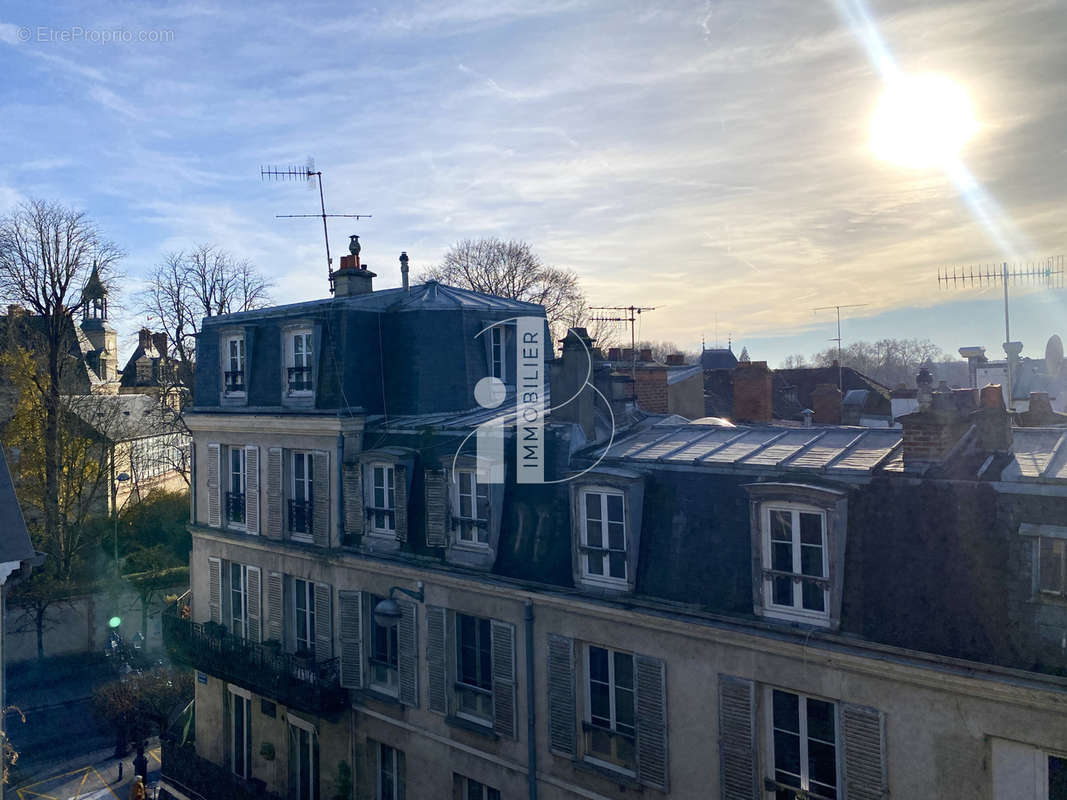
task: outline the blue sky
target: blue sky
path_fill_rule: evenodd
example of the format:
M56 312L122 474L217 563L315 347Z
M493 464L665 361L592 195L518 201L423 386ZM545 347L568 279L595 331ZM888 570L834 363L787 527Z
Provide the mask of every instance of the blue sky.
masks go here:
M948 351L969 343L999 350L1004 328L999 289L938 291L937 267L1001 261L1006 255L943 172L905 170L876 160L868 147L870 118L884 84L834 3L733 0L652 3L529 0L274 4L118 2L4 3L0 14L0 212L28 196L55 198L83 208L126 250L127 302L144 274L168 252L210 241L252 261L274 281L277 301L294 301L326 295L321 233L315 220L276 220L274 214L317 211L317 196L301 186L261 183L260 164L302 163L310 154L323 171L330 211L373 214L373 220L332 222L332 250L342 253L349 233L359 233L379 287L399 285L398 253L407 250L414 270L433 263L458 239L491 235L529 240L550 263L576 270L595 305L656 305L642 320L641 335L691 348L728 336L774 364L789 353L821 350L833 334L833 313L812 314L816 305L866 303L845 315L845 339L911 336L933 339ZM942 73L967 88L980 128L962 155L969 170L999 206L998 223L1012 234L1013 257L1034 259L1067 251L1064 210L1067 144L1067 32L1061 4L1037 1L919 2L871 2L872 18L903 71ZM1063 290L1014 296L1013 335L1039 356L1050 333L1066 333ZM129 311L119 320L125 346L138 322Z

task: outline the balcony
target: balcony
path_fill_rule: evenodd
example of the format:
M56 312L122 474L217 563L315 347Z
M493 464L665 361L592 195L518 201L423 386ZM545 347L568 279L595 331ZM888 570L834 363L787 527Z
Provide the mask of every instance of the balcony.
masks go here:
M290 533L304 534L311 535L313 531L313 505L310 500L304 501L290 500L288 504L288 524Z
M310 366L288 367L288 388L290 393L299 392L311 392L313 387L312 384L312 370Z
M166 736L160 739L162 783L175 789L188 797L204 800L280 800L279 796L266 791L261 780L242 780L225 767L200 757L192 744L182 745Z
M226 393L237 393L245 391L244 378L244 370L239 370L235 371L224 371L224 387Z
M234 636L215 623L195 623L170 611L163 615L164 642L173 660L248 689L290 707L314 714L328 713L344 708L347 703L347 691L339 685L339 659L320 661L279 652L277 648L266 644L259 644Z
M237 524L245 524L245 493L226 492L225 497L225 506L227 522Z

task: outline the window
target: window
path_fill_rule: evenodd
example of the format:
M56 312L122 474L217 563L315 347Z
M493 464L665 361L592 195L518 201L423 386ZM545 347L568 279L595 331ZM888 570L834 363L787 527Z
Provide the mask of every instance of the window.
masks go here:
M290 394L310 393L313 387L312 378L312 335L310 331L301 331L293 334L290 340L290 365L288 369L288 389Z
M612 585L626 584L627 578L626 537L624 514L624 498L621 492L584 490L580 493L581 513L581 553L582 577L591 582Z
M825 621L829 619L829 550L827 545L826 516L824 512L809 507L793 504L765 505L762 510L763 574L765 610L779 616L808 622Z
M632 654L592 645L586 648L586 665L587 685L584 730L584 755L588 759L628 771L635 769L635 714L634 659Z
M491 371L491 375L498 378L503 381L506 381L505 367L505 338L503 326L497 325L490 329Z
M378 742L377 767L377 779L376 796L377 800L401 800L404 796L404 756L403 752Z
M775 689L772 693L773 733L772 738L774 781L776 785L775 800L790 800L805 798L837 800L838 789L836 704L830 702Z
M1048 800L1067 800L1067 757L1049 754L1048 759Z
M1039 584L1041 593L1062 597L1067 596L1067 539L1047 537L1039 537Z
M457 711L459 715L484 723L490 723L492 719L492 648L490 620L457 613L455 618L456 636L456 681Z
M489 488L487 484L478 482L476 470L459 470L456 474L456 500L455 505L457 516L455 521L458 531L458 542L483 546L487 546L489 539Z
M311 452L301 451L293 451L291 455L291 466L292 476L291 497L289 501L289 529L295 540L311 541L313 518L313 456Z
M501 800L501 795L499 790L477 781L458 774L454 774L454 786L453 799L458 800Z
M370 682L373 689L395 696L398 692L398 636L399 626L389 627L379 625L373 616L373 610L384 598L371 595L369 599L369 611L371 622L371 636L369 660L370 668Z
M237 563L231 563L230 567L231 617L231 633L242 638L248 638L248 607L247 566Z
M228 469L229 475L225 500L226 519L230 525L243 526L245 522L245 500L246 468L245 451L243 447L231 446L229 450L229 464Z
M392 465L381 463L371 464L372 487L371 498L371 506L368 510L371 520L371 532L378 534L395 534L395 494L394 469Z
M226 355L224 363L224 387L227 394L243 393L245 389L245 342L243 337L239 336L226 339Z
M230 746L231 766L233 773L239 777L248 779L251 775L251 767L252 753L250 728L251 708L251 695L244 690L230 685L229 692L231 703L230 712L231 731Z
M313 653L315 645L315 600L314 596L315 586L313 582L298 579L294 579L294 623L295 647L297 652Z
M289 714L290 762L290 796L299 800L318 800L318 748L317 735L312 725Z

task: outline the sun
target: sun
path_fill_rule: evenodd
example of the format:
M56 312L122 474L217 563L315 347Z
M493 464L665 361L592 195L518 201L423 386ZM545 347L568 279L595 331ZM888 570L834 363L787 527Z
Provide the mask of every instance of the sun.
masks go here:
M871 147L878 158L900 166L918 169L944 166L957 157L962 147L978 129L966 91L958 84L943 75L900 76L892 81L881 98L872 120Z

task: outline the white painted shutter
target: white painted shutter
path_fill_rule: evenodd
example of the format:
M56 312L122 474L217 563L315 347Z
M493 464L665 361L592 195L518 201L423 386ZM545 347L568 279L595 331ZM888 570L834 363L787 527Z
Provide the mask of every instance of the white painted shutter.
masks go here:
M424 470L426 518L426 543L428 547L446 547L448 543L448 484L446 470L438 468Z
M426 650L428 685L428 706L431 711L442 714L448 714L448 700L450 685L448 680L447 659L448 638L447 633L447 610L441 607L427 606L427 641Z
M259 447L250 445L245 448L246 469L245 516L246 532L250 534L260 534L260 483L259 460Z
M263 532L266 536L276 539L282 538L283 524L283 461L281 448L269 448L268 453L266 483L267 505L266 525Z
M333 640L331 606L331 586L327 584L315 583L314 588L315 618L315 657L317 662L324 662L330 660L333 656Z
M208 591L209 621L221 624L222 620L222 602L221 579L222 567L220 558L208 558Z
M348 534L362 535L364 529L365 509L362 470L360 463L346 464L343 469L344 483L344 497L345 529Z
M575 666L573 639L553 634L548 635L548 667L547 672L548 694L548 734L550 750L555 753L573 758L577 755L576 730Z
M662 660L643 655L635 655L636 681L636 729L637 775L641 782L668 792L669 770L667 736L667 709L665 679L665 665Z
M358 591L338 591L340 649L340 685L346 688L359 689L364 687L363 672L364 665L363 642L363 593Z
M412 601L398 601L402 616L399 622L398 637L398 682L399 686L398 699L407 706L418 707L418 658L417 635L417 605Z
M491 620L491 646L494 731L499 735L509 738L517 738L516 704L515 651L515 626L509 623Z
M283 575L277 572L270 572L268 576L267 599L267 633L268 639L282 643L284 634Z
M221 449L219 443L209 443L208 448L207 479L208 511L208 524L212 527L221 527L221 486L220 481L221 463Z
M258 644L261 640L261 601L261 571L259 567L250 566L246 568L246 594L248 639Z
M718 692L720 775L722 800L755 800L759 799L756 750L755 691L753 681L720 674Z
M881 800L888 796L888 788L884 748L884 715L877 709L850 704L842 704L841 711L843 733L845 793L849 800Z
M329 451L316 450L313 455L313 520L312 537L315 544L321 547L328 547L330 543L330 532L329 528L330 514L330 490Z
M402 464L394 464L394 478L395 508L394 515L396 539L401 542L406 542L408 534L408 488L407 477L408 471L406 466Z

